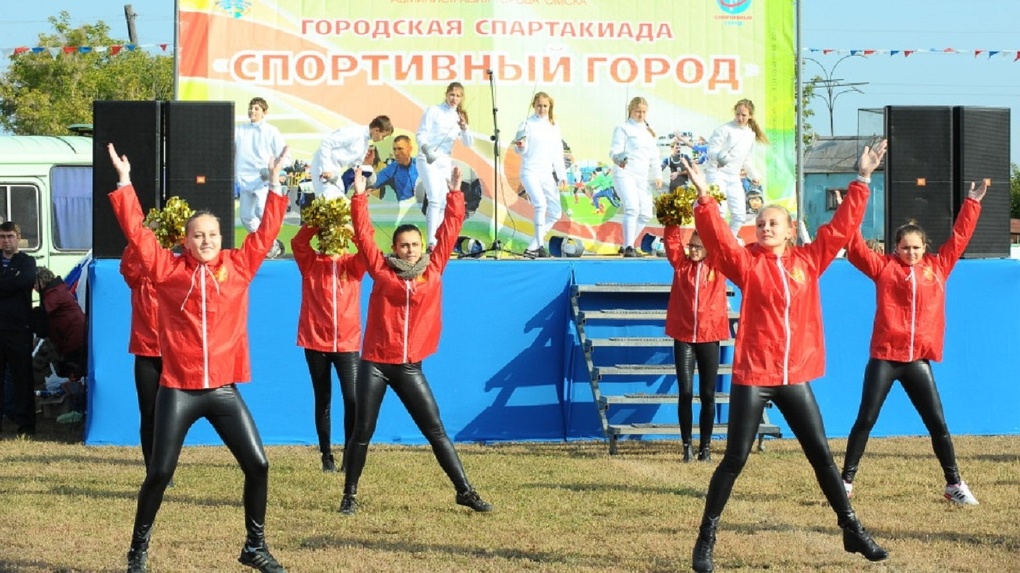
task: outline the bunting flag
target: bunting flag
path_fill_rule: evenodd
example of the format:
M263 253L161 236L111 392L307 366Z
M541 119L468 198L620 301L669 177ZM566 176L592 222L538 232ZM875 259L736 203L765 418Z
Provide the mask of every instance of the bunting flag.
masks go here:
M24 46L5 48L0 48L0 53L5 57L12 57L27 54L40 54L47 53L52 57L63 55L98 53L108 53L113 56L125 51L148 50L156 50L165 53L174 51L173 47L167 43L141 45L127 44L104 46L38 46L34 47Z
M971 55L976 58L983 55L988 59L999 57L1013 57L1013 62L1020 61L1020 50L962 49L947 47L945 48L898 49L832 48L808 48L807 51L813 53L819 53L823 55L847 55L868 57L868 56L888 54L890 56L896 56L901 55L905 58L915 54Z

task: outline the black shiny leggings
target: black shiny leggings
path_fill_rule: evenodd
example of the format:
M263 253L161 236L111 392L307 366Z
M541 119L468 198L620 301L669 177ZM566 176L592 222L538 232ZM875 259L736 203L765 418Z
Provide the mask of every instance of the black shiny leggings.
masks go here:
M436 401L421 368L421 363L387 364L361 360L356 395L356 419L354 431L347 448L347 462L344 493L355 494L367 457L368 445L375 430L382 402L387 386L391 387L429 443L438 462L459 493L471 489L459 457L443 426Z
M147 545L153 522L162 502L166 487L173 475L188 430L200 418L206 418L238 462L245 476L243 498L248 544L257 548L263 543L267 497L269 464L258 431L242 397L234 384L210 390L183 390L160 387L156 399L152 458L144 481L140 489L132 539L132 548Z
M140 356L136 355L134 363L134 374L140 418L140 441L145 467L149 467L152 451L156 396L159 388L159 381L162 369L162 357Z
M344 352L332 353L305 349L304 351L314 392L314 418L320 453L325 454L331 453L331 411L332 393L331 366L336 371L341 391L344 411L344 446L349 442L353 430L355 418L355 393L359 356L357 352Z
M854 479L869 438L870 433L878 418L881 408L889 393L894 381L899 380L904 390L921 417L930 435L933 449L942 467L947 484L955 484L960 482L953 443L944 418L943 408L928 360L919 360L912 362L895 362L871 358L865 370L860 409L848 440L842 475L843 479L851 483Z
M700 403L699 426L700 448L707 447L711 440L715 411L715 390L720 360L720 342L688 343L674 340L674 358L679 390L678 416L681 429L681 437L684 444L691 444L693 416L692 410L693 396L693 379L696 364L699 378L699 399Z
M724 457L712 476L708 490L704 515L704 519L714 519L720 516L731 493L735 480L743 469L757 433L766 402L770 400L778 407L800 444L814 471L818 482L829 504L840 518L846 517L853 511L830 451L819 409L809 383L801 383L783 386L758 386L732 385L729 400L729 416L727 442Z

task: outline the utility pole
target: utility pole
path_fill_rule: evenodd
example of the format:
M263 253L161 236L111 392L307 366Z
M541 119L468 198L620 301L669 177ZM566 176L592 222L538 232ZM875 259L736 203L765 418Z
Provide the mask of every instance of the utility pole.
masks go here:
M136 14L133 9L132 5L128 4L124 6L124 10L128 32L129 43L138 47L138 41L135 23Z
M824 99L829 115L830 135L834 135L834 108L836 100L840 95L851 92L864 93L857 86L866 85L870 82L849 82L833 76L838 65L848 58L861 57L855 54L844 56L835 62L831 68L826 68L818 61L812 58L802 58L806 61L814 62L823 72L823 76L816 76L808 82L822 89L824 94L816 93L813 97Z

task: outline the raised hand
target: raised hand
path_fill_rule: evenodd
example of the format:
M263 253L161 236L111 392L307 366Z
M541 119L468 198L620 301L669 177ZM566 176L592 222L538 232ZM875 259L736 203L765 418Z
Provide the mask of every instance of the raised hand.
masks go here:
M461 186L461 182L462 174L460 169L458 166L454 166L452 171L451 178L448 182L448 189L452 191L456 190L460 190Z
M113 143L108 143L108 151L113 165L118 174L120 183L126 183L130 182L130 164L126 155L119 156L116 151Z
M367 181L366 177L362 173L360 165L354 169L354 179L352 187L354 195L360 195L366 193Z
M284 160L290 147L285 145L279 156L269 160L268 171L269 169L269 181L274 185L279 179L279 173L283 167Z
M870 177L871 173L879 166L887 150L887 140L883 139L878 144L873 147L865 146L863 150L862 154L858 163L858 172L861 177Z
M987 191L989 183L989 179L983 179L980 186L976 186L976 182L971 182L970 188L968 193L968 197L980 203Z
M708 188L707 181L704 174L700 170L697 165L692 163L686 156L682 156L681 161L688 174L690 182L694 185L698 192L698 197L706 196L708 192Z

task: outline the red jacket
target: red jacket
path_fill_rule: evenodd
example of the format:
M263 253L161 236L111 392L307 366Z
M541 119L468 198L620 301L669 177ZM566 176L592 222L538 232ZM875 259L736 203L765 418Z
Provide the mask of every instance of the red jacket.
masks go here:
M788 247L780 257L754 244L741 248L720 214L715 200L710 197L700 198L695 209L695 225L715 264L741 291L742 299L736 338L732 379L733 384L769 386L803 383L824 375L825 352L818 279L863 219L869 192L866 185L854 180L850 185L845 199L830 222L820 227L813 242L804 246Z
M317 228L302 226L297 234L291 241L292 252L302 277L302 295L298 326L297 345L310 350L333 353L358 351L361 343L360 300L361 282L365 272L365 265L362 258L351 254L329 255L319 253L311 247L310 240L317 232Z
M147 275L135 250L129 245L125 249L121 259L120 272L131 291L131 326L128 352L137 356L159 357L158 307L153 286Z
M81 307L69 290L63 279L56 278L44 287L40 294L41 304L47 316L48 328L48 337L58 352L65 355L69 353L80 349L84 346L86 329L86 317Z
M128 185L109 194L115 215L129 243L137 252L142 267L149 276L155 289L160 329L160 346L163 368L160 384L167 387L190 390L214 388L250 380L249 348L247 330L249 285L280 229L287 204L286 198L270 192L260 228L247 236L241 248L222 250L217 259L207 264L198 263L187 250L180 258L160 247L154 234L143 225L143 214L133 187Z
M877 303L869 356L877 359L901 362L911 362L922 359L940 361L942 357L945 326L945 285L951 271L965 249L975 229L981 210L980 203L968 198L963 204L954 226L952 235L936 254L926 253L920 262L912 266L905 264L896 254L882 255L870 250L859 232L855 233L847 247L847 257L852 264L875 282Z
M685 256L680 228L676 226L666 226L664 230L664 242L667 259L674 268L674 273L667 310L665 331L667 335L682 342L695 343L729 340L730 335L725 277L704 260L695 263Z
M447 202L443 221L436 233L436 245L425 272L414 280L402 280L387 263L386 258L375 243L373 227L369 218L366 194L355 195L351 205L354 228L354 240L373 280L361 357L365 360L390 364L398 364L419 362L437 350L441 329L442 274L449 260L449 255L464 221L464 197L461 191L450 191L447 196Z

